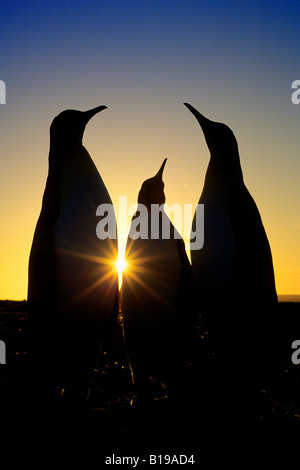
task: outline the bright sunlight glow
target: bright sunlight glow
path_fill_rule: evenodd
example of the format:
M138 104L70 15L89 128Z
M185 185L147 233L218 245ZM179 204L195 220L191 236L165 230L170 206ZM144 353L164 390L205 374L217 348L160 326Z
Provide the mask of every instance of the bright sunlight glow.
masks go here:
M119 254L118 258L116 262L116 266L118 273L119 283L119 287L121 287L122 281L122 274L123 272L126 268L126 263L124 255L124 253L119 253Z

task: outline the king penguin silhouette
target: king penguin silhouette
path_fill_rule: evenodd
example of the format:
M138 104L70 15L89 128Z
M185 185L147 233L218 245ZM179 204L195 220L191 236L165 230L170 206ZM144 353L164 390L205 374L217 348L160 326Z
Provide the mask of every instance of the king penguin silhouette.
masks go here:
M256 407L259 402L260 390L272 367L272 358L275 350L271 348L275 323L277 299L271 250L258 208L244 183L237 141L231 129L225 124L209 120L189 104L185 103L200 125L210 152L210 158L199 203L204 205L204 245L202 249L191 251L193 276L198 295L198 307L207 330L212 350L217 354L219 368L212 381L212 387L220 399L221 415L225 409L232 418L234 410L242 421L246 414L259 413ZM193 231L197 228L193 219Z
M126 247L126 259L129 267L123 272L122 293L122 309L124 321L125 342L129 356L135 382L139 396L149 400L153 396L151 387L157 383L162 383L167 387L169 396L176 397L184 381L182 374L184 361L193 354L191 340L195 332L195 312L191 266L186 253L183 239L171 222L163 208L165 202L164 185L162 178L163 172L167 159L165 159L156 175L144 181L139 192L137 210L132 220Z
M31 348L32 378L38 398L52 400L55 404L56 397L64 394L72 402L83 403L87 395L89 378L102 343L107 337L111 320L118 307L118 282L113 263L117 255L117 239L108 238L101 240L96 237L96 209L101 203L112 204L111 198L99 173L89 154L81 142L87 122L95 115L107 107L99 106L87 111L67 110L60 113L53 121L50 128L49 170L40 213L35 230L29 260L28 299L29 315L32 332Z

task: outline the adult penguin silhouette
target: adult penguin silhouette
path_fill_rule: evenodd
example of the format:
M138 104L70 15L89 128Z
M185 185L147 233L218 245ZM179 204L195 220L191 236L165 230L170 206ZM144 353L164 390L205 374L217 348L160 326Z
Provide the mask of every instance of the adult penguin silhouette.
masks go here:
M165 197L162 176L167 159L165 159L156 175L144 181L139 192L137 210L132 220L126 247L126 255L127 267L123 274L122 291L122 309L124 321L125 342L134 376L134 380L142 396L147 396L147 389L151 397L150 376L166 385L169 390L175 391L176 383L184 380L179 371L184 357L191 353L195 321L195 315L191 266L187 257L183 240L171 222L164 210Z
M192 268L196 287L198 294L199 307L214 348L220 354L223 384L215 385L224 392L225 383L232 372L230 385L226 385L231 401L237 403L238 392L242 395L255 386L259 387L270 364L270 345L272 341L272 326L274 322L277 299L271 250L259 211L252 197L244 184L237 141L231 129L225 124L209 120L189 104L184 103L196 118L204 134L210 153L210 159L199 204L204 204L204 245L202 249L191 251ZM196 231L196 218L194 218L192 231Z
M32 358L33 380L37 382L39 389L39 394L54 397L56 391L62 391L70 397L80 400L86 397L89 376L98 353L100 343L106 338L113 312L118 309L118 284L114 261L117 256L117 239L109 236L101 241L96 235L96 209L101 204L113 204L103 181L92 159L82 143L83 134L87 123L93 116L107 107L99 106L88 111L68 110L61 112L53 121L50 128L49 170L40 213L35 230L29 260L28 301L32 333Z

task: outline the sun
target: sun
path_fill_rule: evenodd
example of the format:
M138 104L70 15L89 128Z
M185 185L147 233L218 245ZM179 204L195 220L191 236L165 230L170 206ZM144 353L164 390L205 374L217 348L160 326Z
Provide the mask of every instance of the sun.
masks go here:
M125 258L124 253L119 253L118 258L115 264L118 273L119 283L119 287L121 287L122 281L122 274L125 269L126 269L127 265Z

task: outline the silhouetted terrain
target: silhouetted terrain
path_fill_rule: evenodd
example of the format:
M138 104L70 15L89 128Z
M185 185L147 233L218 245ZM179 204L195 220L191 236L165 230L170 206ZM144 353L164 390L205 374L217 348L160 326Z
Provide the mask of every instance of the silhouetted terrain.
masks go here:
M29 379L29 327L26 301L0 301L0 339L5 341L7 349L7 364L0 366L0 412L1 420L5 418L14 432L20 436L28 430L28 423L36 420L39 424L45 424L49 419L55 422L73 423L78 431L115 450L122 447L136 446L137 439L151 450L156 446L165 449L174 446L177 450L181 447L199 449L199 437L201 433L213 430L216 423L214 404L214 397L207 392L205 379L214 369L214 354L207 353L208 333L198 328L198 366L187 364L186 377L177 379L186 381L186 395L174 403L169 399L163 385L149 377L149 395L146 403L139 399L131 380L131 374L122 334L122 317L120 313L109 344L105 344L94 373L86 406L82 410L72 406L62 392L54 408L48 403L40 403L38 389L32 390ZM291 360L291 343L296 339L300 339L300 303L280 303L278 307L278 318L280 325L280 332L276 341L279 360L278 367L278 374L273 383L266 384L261 393L261 400L258 406L258 427L284 429L296 426L300 423L300 365L294 365ZM275 351L270 351L271 358Z

